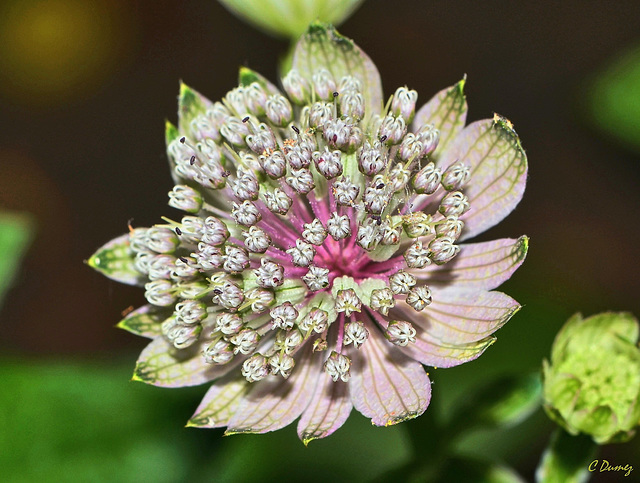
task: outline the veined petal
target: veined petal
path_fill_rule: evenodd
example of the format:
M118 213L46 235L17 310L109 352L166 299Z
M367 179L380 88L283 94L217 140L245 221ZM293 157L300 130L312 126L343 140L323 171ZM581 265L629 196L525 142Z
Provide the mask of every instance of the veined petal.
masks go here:
M418 110L414 119L412 127L412 131L416 131L422 126L426 124L432 124L440 131L440 136L438 147L434 153L436 160L447 146L464 127L466 121L467 109L466 99L464 93L464 87L466 80L466 75L462 80L450 87L442 90Z
M466 127L452 142L440 159L440 165L446 167L459 160L470 168L471 176L463 191L469 199L471 209L460 217L466 223L461 239L469 238L495 225L509 214L521 200L525 187L527 172L527 158L516 133L507 120L496 116L493 121L488 119L475 122Z
M403 301L398 302L394 311L406 319L411 321L416 331L416 341L403 348L406 354L426 365L437 367L452 367L477 358L496 340L491 334L500 328L520 309L520 305L510 297L500 292L483 292L456 294L449 291L434 291L433 302L424 312L417 313Z
M214 383L207 392L194 414L187 423L187 427L211 428L222 427L227 425L230 419L236 411L244 395L250 387L250 383L241 377L234 375L233 379L227 376Z
M430 401L431 393L431 383L421 364L410 359L397 348L384 339L380 331L375 327L371 327L369 340L357 350L350 353L352 360L351 377L348 383L352 402L355 408L365 416L371 418L373 424L379 426L390 426L421 415L426 409Z
M207 364L201 354L203 346L209 343L209 341L195 344L187 349L176 350L173 345L162 337L158 337L151 342L142 352L136 364L132 380L144 382L151 385L163 387L182 387L199 385L223 376L238 365L237 359L230 363L222 365Z
M367 55L351 40L341 35L330 25L319 23L313 23L299 41L294 52L293 66L303 77L310 79L315 71L322 68L328 69L338 83L343 76L351 75L356 78L362 83L363 95L365 102L365 116L369 117L373 114L381 112L382 108L382 89L380 75L375 65Z
M419 269L407 269L419 280L426 281L430 287L451 287L456 290L491 290L497 287L510 278L523 262L528 250L528 237L524 236L517 239L502 239L479 243L465 244L460 245L460 253L449 263L442 265L432 265Z
M303 412L297 428L298 435L306 446L310 441L329 436L343 425L347 419L353 407L349 396L347 384L340 382L333 382L328 374L322 370L319 376L312 399L307 408Z
M178 119L178 127L180 132L185 133L190 132L190 124L197 116L205 113L213 104L205 97L182 82L180 84ZM171 139L172 141L175 137Z
M134 266L134 254L130 247L129 238L128 232L110 241L97 250L89 259L86 264L111 279L125 284L142 286L147 281L147 277L136 270Z
M172 310L170 310L165 307L160 307L148 304L133 311L117 324L118 327L134 334L152 339L162 335L161 323L165 320L172 314Z
M306 344L300 351L300 356L296 361L296 367L289 378L271 377L255 383L239 405L238 409L229 422L226 434L251 433L263 433L276 430L288 425L296 419L308 405L314 392L311 387L321 369L321 357L316 353L312 353L312 344Z

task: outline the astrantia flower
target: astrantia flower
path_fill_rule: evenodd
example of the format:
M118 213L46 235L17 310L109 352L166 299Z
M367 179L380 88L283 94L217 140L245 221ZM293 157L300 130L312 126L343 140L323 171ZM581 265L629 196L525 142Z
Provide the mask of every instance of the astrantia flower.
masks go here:
M573 435L580 433L588 434L599 444L626 441L633 436L640 422L640 351L638 344L640 326L634 316L628 313L602 313L583 319L580 313L570 318L558 334L553 344L550 362L545 360L543 365L544 383L544 407L550 417Z
M342 425L354 407L377 425L390 425L421 415L430 403L431 383L423 366L450 367L475 359L494 341L493 335L520 307L504 293L492 291L518 269L527 252L527 237L478 243L460 243L501 221L517 204L523 195L527 168L526 157L511 123L498 116L465 127L466 107L462 82L439 93L416 112L417 92L402 87L384 104L379 74L370 59L352 42L325 25L313 25L296 47L292 70L282 79L283 91L249 69L241 69L239 85L218 102L211 102L184 85L181 89L178 127L167 126L168 152L176 185L170 193L170 204L186 213L152 228L136 228L102 247L88 263L115 280L144 286L148 304L128 315L119 326L153 340L140 356L133 378L161 387L213 383L188 425L200 427L227 427L228 433L265 432L281 428L300 418L297 431L304 442L329 435Z

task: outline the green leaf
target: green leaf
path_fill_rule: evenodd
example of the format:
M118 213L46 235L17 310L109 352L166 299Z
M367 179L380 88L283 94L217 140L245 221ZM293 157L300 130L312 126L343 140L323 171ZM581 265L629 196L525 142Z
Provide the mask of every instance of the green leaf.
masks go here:
M338 25L351 15L364 0L262 0L258 1L252 0L219 0L223 5L235 15L262 30L274 35L296 39L305 31L310 23L317 20Z
M89 266L111 279L125 284L142 286L147 281L146 277L135 269L134 264L134 254L130 247L129 240L129 234L127 233L110 241L95 252L87 262Z
M368 119L372 114L380 113L382 109L382 89L380 76L375 65L367 55L351 40L341 35L330 25L318 23L313 23L299 41L296 47L293 60L293 66L304 78L311 79L314 72L322 68L327 69L338 84L343 76L351 75L356 78L362 83L363 95L365 102L365 115Z
M33 222L29 215L4 212L0 212L0 304L4 295L10 286L18 269L23 256L32 238L34 229Z
M162 335L161 323L165 320L172 314L172 310L164 307L159 307L148 304L133 311L117 324L117 327L125 330L139 336L150 338L154 338Z
M536 482L541 483L579 483L586 482L589 477L589 471L593 471L592 466L593 460L598 446L587 436L572 436L559 428L552 437L549 445L543 455L536 472Z
M468 403L458 409L451 419L455 425L454 432L468 430L470 426L479 425L494 427L508 427L520 423L540 407L542 396L542 384L538 373L523 375L513 375L505 376L494 381L488 385L484 385L478 390L467 398Z

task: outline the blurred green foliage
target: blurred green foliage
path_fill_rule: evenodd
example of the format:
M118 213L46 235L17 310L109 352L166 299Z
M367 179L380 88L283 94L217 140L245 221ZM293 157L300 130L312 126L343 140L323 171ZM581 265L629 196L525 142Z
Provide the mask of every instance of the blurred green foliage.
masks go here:
M591 123L603 134L626 147L640 154L640 46L636 46L620 54L609 63L602 71L598 73L590 84L587 92L588 112Z
M31 240L34 228L31 218L27 215L0 211L0 306L6 292L9 288L13 280L18 269L23 256Z

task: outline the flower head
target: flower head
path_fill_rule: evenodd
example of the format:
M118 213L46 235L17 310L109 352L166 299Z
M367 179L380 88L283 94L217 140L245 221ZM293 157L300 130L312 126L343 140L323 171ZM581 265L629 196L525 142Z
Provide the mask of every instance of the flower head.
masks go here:
M526 157L511 123L498 116L466 126L465 80L439 93L416 112L417 92L401 86L385 106L379 74L370 59L352 42L325 25L314 24L296 46L292 69L282 80L284 92L253 71L241 68L240 85L219 102L211 102L187 86L181 86L178 128L167 125L168 153L176 186L170 194L170 204L186 212L182 217L151 228L137 228L102 247L88 263L115 280L145 286L148 303L120 322L123 328L153 339L141 355L133 377L155 385L175 387L214 382L189 424L200 427L227 427L229 433L273 431L300 419L297 432L304 442L329 435L342 425L354 407L377 425L391 425L422 414L429 404L432 383L422 366L451 367L476 358L495 340L492 334L520 308L509 296L492 290L510 277L523 261L529 244L526 237L478 243L461 243L501 221L521 200L527 171Z
M626 441L633 435L640 421L640 350L638 346L639 325L636 319L629 313L603 313L585 319L579 314L574 315L559 332L552 347L551 362L544 360L544 407L551 418L572 434L587 433L599 444Z

